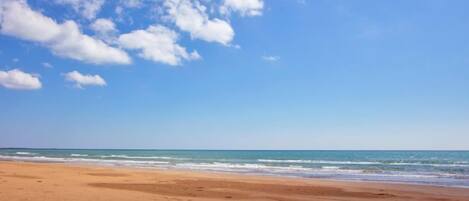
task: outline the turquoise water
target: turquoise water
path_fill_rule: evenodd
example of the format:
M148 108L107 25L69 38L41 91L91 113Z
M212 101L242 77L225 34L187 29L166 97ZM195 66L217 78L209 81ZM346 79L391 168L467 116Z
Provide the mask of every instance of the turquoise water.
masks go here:
M77 163L88 163L104 165L140 167L145 168L162 168L183 169L268 175L347 180L376 181L414 183L436 185L469 187L469 151L240 151L212 150L110 150L56 149L0 149L0 160L7 160Z

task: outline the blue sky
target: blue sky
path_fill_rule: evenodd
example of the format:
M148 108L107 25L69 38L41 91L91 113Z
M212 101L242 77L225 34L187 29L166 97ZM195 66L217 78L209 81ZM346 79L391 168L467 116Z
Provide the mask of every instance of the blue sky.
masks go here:
M241 0L213 1L204 0L114 1L65 0L47 1L20 1L9 0L0 2L0 147L113 148L266 149L469 149L469 24L468 1L418 0L395 1L375 0L349 1Z

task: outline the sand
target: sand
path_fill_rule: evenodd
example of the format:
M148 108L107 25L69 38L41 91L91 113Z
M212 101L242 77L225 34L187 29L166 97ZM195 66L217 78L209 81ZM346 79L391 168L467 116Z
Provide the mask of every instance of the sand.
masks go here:
M188 171L135 169L127 168L104 167L70 164L12 162L2 161L0 165L0 201L23 201L27 200L50 201L148 201L168 200L181 201L221 200L268 201L313 201L317 200L338 201L371 200L408 201L469 201L469 189L401 184L389 184L370 182L349 182L307 179L298 179L278 177L254 176L235 174L207 173Z

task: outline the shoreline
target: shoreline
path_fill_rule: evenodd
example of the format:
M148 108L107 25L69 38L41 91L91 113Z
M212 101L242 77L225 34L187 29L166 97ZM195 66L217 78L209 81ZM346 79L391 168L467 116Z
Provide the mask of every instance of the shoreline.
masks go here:
M214 174L222 174L243 176L264 177L270 178L289 179L309 180L328 181L359 183L376 183L380 184L401 185L430 186L431 187L454 188L469 189L469 186L447 185L443 185L427 183L410 182L402 181L390 181L370 180L350 179L328 178L324 178L306 177L285 175L271 174L266 174L250 172L239 172L223 171L211 170L197 169L169 167L161 167L157 166L153 167L133 166L117 165L108 164L104 163L70 162L53 161L27 160L10 159L0 158L0 163L5 162L35 163L42 164L58 164L74 166L114 168L132 170L148 170L163 171L188 172Z
M101 200L159 200L171 200L172 198L182 200L283 200L341 200L439 200L469 200L469 195L466 188L433 186L414 184L402 184L367 181L343 181L324 179L313 179L259 175L251 175L235 173L228 173L167 169L154 169L130 167L121 167L101 166L94 164L46 163L8 161L0 161L0 189L5 189L0 192L0 200L20 200L42 196L41 192L49 192L42 200L57 201L61 199L83 201L99 195L103 196ZM94 192L87 196L69 198L68 194L74 194L82 191ZM115 193L123 197L115 197Z

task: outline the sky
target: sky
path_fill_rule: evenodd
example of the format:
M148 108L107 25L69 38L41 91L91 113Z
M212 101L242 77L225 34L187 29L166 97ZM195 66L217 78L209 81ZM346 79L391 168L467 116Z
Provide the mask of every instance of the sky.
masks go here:
M96 0L2 0L0 4L0 147L77 148L204 149L469 149L469 4L467 0L359 0L153 0Z

